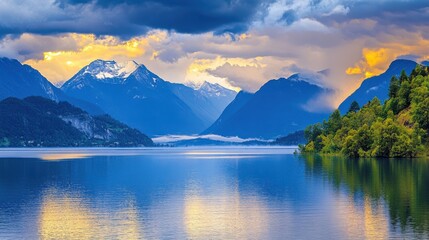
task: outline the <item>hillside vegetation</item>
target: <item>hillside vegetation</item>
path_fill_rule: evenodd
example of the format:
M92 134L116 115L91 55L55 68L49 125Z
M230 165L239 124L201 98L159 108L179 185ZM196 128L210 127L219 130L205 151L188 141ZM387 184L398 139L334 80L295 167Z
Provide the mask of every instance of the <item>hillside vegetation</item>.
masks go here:
M389 97L383 105L376 97L360 108L356 101L352 103L348 112L343 117L337 109L332 113L327 121L306 127L305 135L308 144L301 146L301 152L314 152L328 154L343 154L349 157L415 157L427 153L429 138L429 68L418 64L408 77L404 70L399 77L393 76L390 83L389 92Z
M107 115L93 116L82 110L66 102L57 102L41 97L28 97L24 99L10 98L0 101L0 147L69 147L98 146L125 147L148 146L154 145L152 140L142 133L121 123Z

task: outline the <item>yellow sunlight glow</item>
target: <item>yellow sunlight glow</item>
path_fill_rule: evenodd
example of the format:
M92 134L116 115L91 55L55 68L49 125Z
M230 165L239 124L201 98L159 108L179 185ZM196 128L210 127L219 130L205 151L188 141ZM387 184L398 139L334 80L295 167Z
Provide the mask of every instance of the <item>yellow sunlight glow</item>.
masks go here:
M241 199L238 193L232 193L216 197L216 200L210 198L208 199L198 195L188 195L185 200L184 217L184 222L187 234L190 239L207 239L211 236L233 236L238 239L260 238L268 226L268 222L267 210L258 199L246 200Z
M49 80L54 83L67 80L83 67L87 65L91 62L97 59L110 60L117 60L122 61L134 59L145 54L145 53L150 41L160 41L166 37L166 33L160 32L155 32L144 37L137 37L126 41L122 41L115 37L111 36L106 36L102 38L98 38L94 35L88 34L70 34L68 38L72 38L76 42L77 48L76 50L68 51L49 51L43 53L43 59L39 60L35 59L29 59L23 63L30 65L41 72Z
M140 231L141 228L138 219L137 211L133 205L119 209L106 209L106 212L92 209L77 196L65 196L61 194L53 192L49 192L44 196L42 205L40 210L39 223L39 237L42 239L105 239L113 238L118 239L140 239L143 237ZM113 210L113 215L109 212Z
M219 82L219 77L215 77L207 72L213 70L227 63L232 65L246 67L244 66L261 67L267 67L267 65L260 62L262 59L262 57L258 57L249 59L241 58L226 58L218 56L213 59L197 59L192 62L188 67L186 73L186 80L190 82L200 82L206 80L212 82ZM233 86L225 79L221 79L222 85L226 86L231 89L236 91L240 91L240 88Z

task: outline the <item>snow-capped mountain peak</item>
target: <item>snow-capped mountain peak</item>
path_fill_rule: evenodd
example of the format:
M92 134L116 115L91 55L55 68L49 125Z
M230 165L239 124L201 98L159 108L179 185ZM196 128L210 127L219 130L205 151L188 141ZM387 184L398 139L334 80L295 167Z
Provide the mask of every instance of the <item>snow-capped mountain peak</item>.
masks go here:
M126 78L140 66L135 61L131 61L121 62L111 61L95 60L86 67L83 74L89 74L100 80L106 79L117 78Z
M207 96L224 96L234 94L236 93L232 90L226 88L217 83L210 83L206 81L198 88L198 91Z
M289 78L285 79L289 81L293 81L297 82L302 81L315 85L322 88L326 88L325 87L322 83L323 83L325 78L324 74L317 72L312 72L306 71L308 72L304 72L296 73L292 75Z
M137 69L140 65L134 61L128 61L124 62L120 62L116 64L121 68L118 71L118 73L124 75L123 77L125 78L127 77Z

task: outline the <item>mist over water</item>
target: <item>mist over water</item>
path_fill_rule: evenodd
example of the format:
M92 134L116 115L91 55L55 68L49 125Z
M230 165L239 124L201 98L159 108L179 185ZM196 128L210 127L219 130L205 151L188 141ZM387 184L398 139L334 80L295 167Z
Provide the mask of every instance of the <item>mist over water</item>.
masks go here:
M321 157L294 155L294 149L265 147L253 148L216 147L210 148L196 148L144 149L59 149L0 152L0 239L32 239L36 238L55 239L73 238L78 239L209 239L348 239L429 238L429 165L428 159L403 160L355 160L332 157Z

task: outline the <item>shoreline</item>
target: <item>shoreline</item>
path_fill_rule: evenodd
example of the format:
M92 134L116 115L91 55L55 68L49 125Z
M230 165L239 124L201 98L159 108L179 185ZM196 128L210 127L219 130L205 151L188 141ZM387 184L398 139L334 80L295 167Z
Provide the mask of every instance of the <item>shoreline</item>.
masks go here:
M175 155L220 156L231 155L235 156L248 155L255 155L288 154L292 154L299 148L296 146L239 146L204 146L182 147L150 147L128 148L90 147L82 148L8 148L0 148L0 158L39 158L43 160L79 159L100 156L129 156L152 155Z

